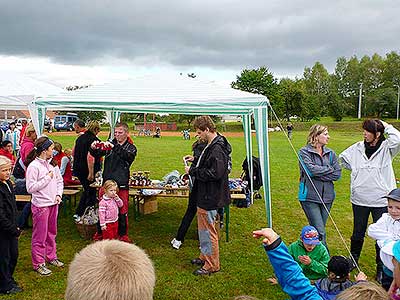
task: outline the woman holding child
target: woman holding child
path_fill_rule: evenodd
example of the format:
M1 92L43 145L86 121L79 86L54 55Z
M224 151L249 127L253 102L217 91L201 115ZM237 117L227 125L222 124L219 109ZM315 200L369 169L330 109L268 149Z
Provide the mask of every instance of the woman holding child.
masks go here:
M326 147L330 137L326 126L315 124L310 129L307 141L307 145L300 149L299 153L300 171L300 179L298 197L310 225L316 228L320 236L322 242L327 248L326 239L326 232L325 228L328 216L333 202L335 198L334 186L333 182L339 179L341 175L341 169L338 163L337 157L334 151Z

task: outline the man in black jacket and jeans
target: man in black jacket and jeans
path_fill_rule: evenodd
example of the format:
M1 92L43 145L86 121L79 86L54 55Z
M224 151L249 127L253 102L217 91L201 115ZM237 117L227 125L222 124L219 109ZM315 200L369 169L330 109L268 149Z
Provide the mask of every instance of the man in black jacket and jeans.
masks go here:
M91 153L96 157L105 156L104 165L103 182L110 179L117 182L119 189L118 195L123 202L123 206L120 208L118 222L119 239L122 241L131 242L128 236L128 211L130 167L136 156L137 150L129 136L129 126L125 123L117 123L114 132L114 138L111 142L109 141L103 143L103 149L99 149L97 145L100 142L94 142L91 147Z
M218 209L230 203L230 194L228 182L228 176L229 172L228 167L229 155L231 152L231 146L223 136L217 134L215 125L209 116L202 116L195 119L194 123L194 127L199 138L207 141L207 145L201 154L196 164L193 164L189 167L185 167L185 171L191 175L194 179L192 194L197 203L198 229L201 252L199 258L193 259L191 263L202 267L194 271L193 275L209 275L220 270L218 236L215 223ZM192 156L184 157L189 161L194 161Z

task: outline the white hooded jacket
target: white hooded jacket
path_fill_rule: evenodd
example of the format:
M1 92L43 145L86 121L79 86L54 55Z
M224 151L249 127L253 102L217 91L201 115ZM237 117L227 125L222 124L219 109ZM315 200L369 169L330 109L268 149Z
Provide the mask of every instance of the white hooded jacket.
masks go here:
M358 142L343 151L339 156L339 161L342 167L351 170L351 194L350 198L352 203L356 205L371 207L383 207L387 206L387 199L383 197L396 187L396 181L392 165L392 161L395 156L400 150L400 132L391 125L386 125L385 132L388 136L382 143L378 150L368 159L365 153L365 147L363 141Z

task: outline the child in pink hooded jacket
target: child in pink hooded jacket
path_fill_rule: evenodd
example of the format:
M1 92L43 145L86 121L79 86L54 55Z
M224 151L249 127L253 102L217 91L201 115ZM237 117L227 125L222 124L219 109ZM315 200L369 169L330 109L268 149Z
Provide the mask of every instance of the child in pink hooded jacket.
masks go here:
M63 267L64 264L58 260L56 252L57 219L58 211L58 207L62 200L63 186L63 180L56 162L52 158L54 144L52 140L46 137L41 137L35 141L35 146L29 154L26 161L27 168L26 175L26 183L27 191L32 194L32 219L33 223L32 236L32 259L33 269L41 275L46 276L50 275L52 271L46 267L46 262L57 267Z

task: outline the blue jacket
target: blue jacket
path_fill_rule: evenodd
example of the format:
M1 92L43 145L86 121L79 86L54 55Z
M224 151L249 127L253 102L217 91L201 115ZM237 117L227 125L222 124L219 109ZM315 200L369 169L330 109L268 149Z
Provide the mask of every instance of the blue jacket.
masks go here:
M299 150L300 168L300 179L298 197L300 201L308 201L320 203L321 201L318 196L307 175L309 175L318 192L321 196L324 203L331 203L335 198L335 194L333 181L338 180L341 176L341 169L336 155L334 151L324 146L322 156L309 144Z
M292 300L323 300L317 291L317 290L304 275L299 265L294 261L287 248L280 238L270 245L264 245L267 254L279 283L283 290L285 292L290 296Z

